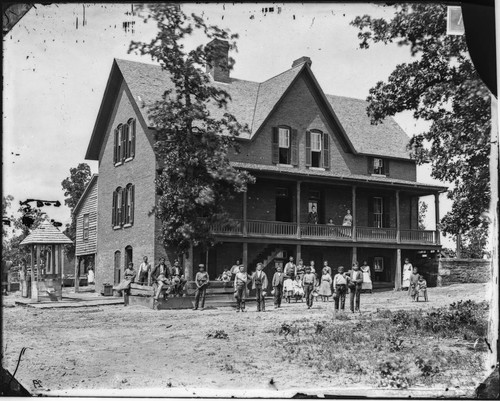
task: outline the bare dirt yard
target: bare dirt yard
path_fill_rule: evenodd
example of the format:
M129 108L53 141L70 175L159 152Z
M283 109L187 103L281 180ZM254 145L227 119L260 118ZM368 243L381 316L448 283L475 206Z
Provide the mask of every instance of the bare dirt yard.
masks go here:
M201 396L290 396L296 393L374 395L384 391L390 396L472 396L474 388L486 378L485 356L488 351L484 339L487 284L465 284L429 289L429 302L411 302L406 292L388 291L361 295L361 313L334 314L333 302L317 302L309 311L304 303L284 303L280 309L273 309L271 300L267 301L268 311L258 314L254 301L247 303L247 313L235 313L234 307L208 308L204 311L182 310L151 310L136 306L104 306L77 308L39 309L13 305L19 294L4 296L2 338L3 366L13 374L22 348L27 347L15 376L31 393L45 395L128 395ZM474 302L463 303L448 313L450 303L467 300Z

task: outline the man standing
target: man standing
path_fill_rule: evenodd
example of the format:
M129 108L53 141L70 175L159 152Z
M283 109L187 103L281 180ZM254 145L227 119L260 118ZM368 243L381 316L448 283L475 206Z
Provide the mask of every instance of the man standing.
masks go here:
M350 306L351 312L360 312L360 296L363 278L362 273L359 269L358 262L353 263L353 264L348 284L350 291Z
M288 278L294 279L296 269L296 265L294 263L294 259L291 255L289 258L289 262L285 265L285 268L284 273L285 277L290 277Z
M205 269L204 264L199 264L199 271L196 275L195 279L195 283L197 288L195 294L195 305L193 310L197 310L199 305L200 297L201 299L201 310L204 310L204 306L206 294L206 290L208 286L209 280L209 276Z
M235 276L234 283L235 297L237 301L237 308L236 312L245 312L246 287L248 280L248 274L244 270L244 266L240 264L239 268L239 272Z
M143 259L143 263L140 265L138 274L139 280L139 284L144 285L150 285L150 279L149 275L151 271L151 265L148 261L148 257L144 255Z
M256 272L252 276L252 289L255 289L256 291L257 311L265 312L265 299L266 291L268 284L267 275L262 271L263 267L263 263L258 263L256 268Z
M306 303L309 309L312 307L313 303L313 294L314 288L316 281L316 275L311 272L311 268L312 267L308 266L305 269L305 274L302 279L303 281L304 295L306 299Z
M164 286L166 285L169 278L169 274L167 265L165 263L165 258L161 257L158 264L156 265L151 274L151 280L157 284L157 288L155 296L155 299L158 299Z
M274 292L274 307L275 309L281 307L281 304L283 288L284 275L282 272L282 268L283 267L279 266L277 268L277 272L275 273L273 277L272 284Z

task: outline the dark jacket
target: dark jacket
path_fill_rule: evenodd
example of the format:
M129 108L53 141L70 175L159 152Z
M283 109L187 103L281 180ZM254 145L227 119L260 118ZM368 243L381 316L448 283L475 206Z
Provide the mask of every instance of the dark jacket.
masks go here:
M161 272L161 266L159 262L153 269L151 274L152 280L156 281L159 276ZM165 278L169 278L170 275L168 267L165 263L164 266L164 274Z
M280 273L276 272L273 277L272 282L272 286L275 287L279 285L283 286L283 283L285 275L284 273ZM281 277L279 277L279 274L281 274Z

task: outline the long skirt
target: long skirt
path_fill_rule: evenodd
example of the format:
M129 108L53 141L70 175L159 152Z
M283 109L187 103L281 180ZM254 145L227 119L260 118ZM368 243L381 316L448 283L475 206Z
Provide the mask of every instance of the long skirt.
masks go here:
M322 281L319 290L319 295L322 296L326 296L328 297L332 295L331 284L329 281Z

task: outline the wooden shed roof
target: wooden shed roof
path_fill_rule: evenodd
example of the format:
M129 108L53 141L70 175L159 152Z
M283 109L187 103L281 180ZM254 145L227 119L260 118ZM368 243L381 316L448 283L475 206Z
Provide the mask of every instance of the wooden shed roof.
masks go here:
M73 242L56 227L49 222L44 222L25 238L19 245L44 244L70 244Z

